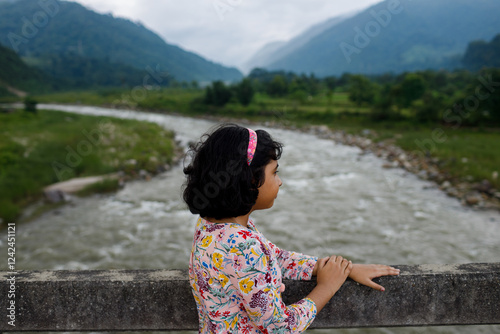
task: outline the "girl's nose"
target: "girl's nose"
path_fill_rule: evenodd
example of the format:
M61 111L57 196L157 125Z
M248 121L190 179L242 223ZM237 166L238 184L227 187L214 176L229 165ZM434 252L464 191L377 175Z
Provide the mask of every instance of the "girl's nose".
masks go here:
M282 181L280 177L278 175L279 183L280 188L282 184Z

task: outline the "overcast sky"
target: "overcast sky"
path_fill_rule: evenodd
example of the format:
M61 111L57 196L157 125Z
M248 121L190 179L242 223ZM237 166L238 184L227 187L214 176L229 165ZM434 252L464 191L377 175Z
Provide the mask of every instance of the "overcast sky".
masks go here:
M347 1L313 0L186 0L78 0L76 1L99 13L112 13L116 16L127 18L133 21L139 21L165 39L167 43L175 44L186 50L192 51L212 61L226 65L239 67L264 45L272 41L289 40L312 25L342 14L368 7L383 0L353 0Z

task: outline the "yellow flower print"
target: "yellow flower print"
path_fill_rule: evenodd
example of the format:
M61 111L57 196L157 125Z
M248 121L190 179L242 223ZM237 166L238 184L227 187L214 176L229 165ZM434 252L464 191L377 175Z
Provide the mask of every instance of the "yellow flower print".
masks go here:
M224 320L225 326L226 329L234 328L232 329L236 328L236 326L238 322L238 315L235 315L230 325L228 321Z
M248 294L251 290L254 285L254 282L249 278L247 278L239 282L240 289L241 289L243 293Z
M212 242L213 237L210 235L205 237L202 240L201 245L203 248L207 248Z
M223 265L222 267L223 261L223 255L219 253L214 253L212 257L215 267L219 269L223 269Z
M259 257L261 255L259 254L255 251L256 250L252 248L251 250L251 254L252 253L257 257Z
M219 280L223 288L224 286L225 288L225 286L228 282L229 281L228 277L221 273L219 275Z
M235 316L230 326L230 328L236 328L236 326L238 322L238 316Z

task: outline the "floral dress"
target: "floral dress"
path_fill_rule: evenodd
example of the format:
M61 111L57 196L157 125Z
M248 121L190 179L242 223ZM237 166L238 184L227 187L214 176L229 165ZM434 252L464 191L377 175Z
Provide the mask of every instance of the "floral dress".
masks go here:
M189 277L199 316L199 333L299 333L305 331L315 318L317 311L315 303L309 297L287 306L282 302L281 293L284 289L282 278L301 280L310 280L317 258L282 250L267 240L256 228L253 222L249 219L248 228L235 223L212 223L200 217L196 226L189 268Z

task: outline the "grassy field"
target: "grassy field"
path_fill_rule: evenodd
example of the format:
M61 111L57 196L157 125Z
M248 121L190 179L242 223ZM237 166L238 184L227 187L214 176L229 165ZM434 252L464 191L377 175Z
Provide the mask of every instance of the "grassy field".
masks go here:
M96 105L109 105L121 101L122 105L155 111L176 112L192 116L208 115L233 118L243 118L255 121L264 121L292 125L300 127L310 124L319 124L326 125L335 130L339 130L354 134L360 134L365 129L373 129L371 139L376 141L391 140L397 145L408 151L416 151L432 155L440 160L442 170L449 173L453 176L471 182L488 180L499 190L500 180L494 176L500 173L500 129L459 127L455 129L442 124L420 124L409 118L405 119L409 111L401 110L402 119L389 121L377 121L370 117L371 110L369 106L356 106L350 101L347 93L340 91L330 94L323 93L316 96L306 96L291 98L274 98L258 92L249 106L243 106L233 101L222 108L203 105L200 101L203 97L203 90L195 89L179 89L165 88L158 91L143 91L142 95L132 90L126 91L115 90L96 92L68 93L35 97L42 102L78 103Z
M43 188L50 184L76 177L106 174L122 170L128 173L133 174L142 169L155 173L159 165L171 162L175 153L175 145L172 133L155 124L143 122L103 117L86 116L53 111L40 111L33 113L18 110L10 113L0 113L0 216L5 222L14 220L18 217L23 207L41 197ZM97 191L108 190L111 184L103 184Z

